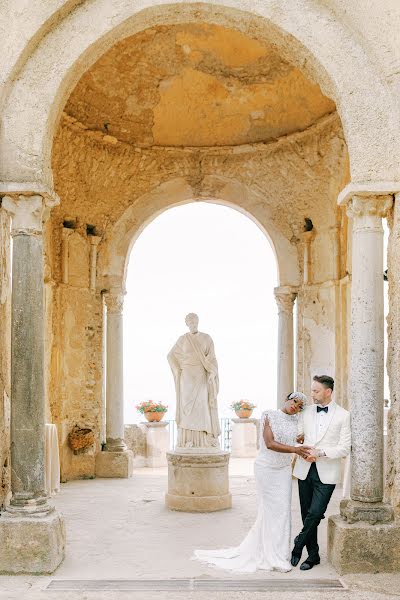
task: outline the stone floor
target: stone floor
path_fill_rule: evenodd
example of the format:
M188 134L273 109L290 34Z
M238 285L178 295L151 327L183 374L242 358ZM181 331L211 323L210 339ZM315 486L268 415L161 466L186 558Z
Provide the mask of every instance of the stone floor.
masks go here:
M131 598L139 600L189 599L200 600L220 599L289 600L299 597L318 600L324 599L376 600L400 597L400 574L351 576L342 579L348 591L311 591L276 592L197 592L67 591L52 591L46 588L52 580L169 579L183 578L206 579L287 579L293 582L320 579L337 579L337 575L326 561L326 520L321 527L322 565L305 574L296 569L286 575L261 572L254 575L235 575L208 567L190 559L193 548L215 548L238 544L255 519L256 503L251 460L233 459L231 463L231 489L233 496L233 510L207 514L170 513L164 506L163 500L167 479L166 469L137 469L132 480L109 480L75 481L63 485L61 493L54 500L57 507L65 516L67 529L67 551L65 561L52 577L0 577L0 599L12 600L16 599L39 600L50 598L71 599L101 599ZM293 527L295 531L300 527L300 517L295 485L293 500ZM330 506L330 513L337 512L342 490L337 490Z

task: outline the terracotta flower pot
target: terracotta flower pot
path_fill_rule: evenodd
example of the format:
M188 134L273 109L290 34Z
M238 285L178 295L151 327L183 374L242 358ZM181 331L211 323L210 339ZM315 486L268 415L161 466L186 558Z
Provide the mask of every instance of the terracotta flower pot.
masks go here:
M165 414L165 412L152 411L148 411L144 413L146 419L150 422L157 422L161 421Z
M238 418L250 418L253 411L252 409L239 409L241 410L236 410L235 412Z

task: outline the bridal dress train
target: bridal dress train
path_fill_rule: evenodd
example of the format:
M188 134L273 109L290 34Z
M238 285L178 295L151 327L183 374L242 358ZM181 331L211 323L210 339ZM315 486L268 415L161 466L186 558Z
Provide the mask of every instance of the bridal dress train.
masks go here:
M275 441L292 446L296 443L298 416L294 415L288 415L280 410L267 410L262 415L260 422L260 450L255 461L254 468L258 501L258 511L256 521L240 545L236 547L217 550L195 550L193 558L222 569L245 573L252 573L259 569L270 571L288 572L292 568L289 561L290 557L291 522L291 506L292 484L291 454L280 453L267 449L264 441L263 434L265 419L268 419Z

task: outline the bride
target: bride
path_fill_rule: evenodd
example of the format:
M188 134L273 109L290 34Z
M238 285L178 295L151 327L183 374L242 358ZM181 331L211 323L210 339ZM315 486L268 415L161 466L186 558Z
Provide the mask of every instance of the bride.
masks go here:
M193 558L220 568L247 573L254 572L258 569L285 572L290 571L291 499L292 479L291 458L293 453L307 458L309 448L304 446L296 446L298 414L305 406L306 396L298 391L288 395L282 409L263 411L260 421L260 449L256 459L254 468L259 506L256 521L240 545L232 548L217 550L195 550Z

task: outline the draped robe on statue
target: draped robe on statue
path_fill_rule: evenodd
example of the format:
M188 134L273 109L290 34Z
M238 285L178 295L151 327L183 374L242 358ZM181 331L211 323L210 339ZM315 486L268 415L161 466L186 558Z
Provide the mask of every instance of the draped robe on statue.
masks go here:
M178 431L177 446L187 448L219 448L218 437L220 433L217 405L217 397L219 384L218 375L218 367L212 339L208 334L198 332L194 334L188 333L180 337L167 356L174 376L176 391L176 420Z

